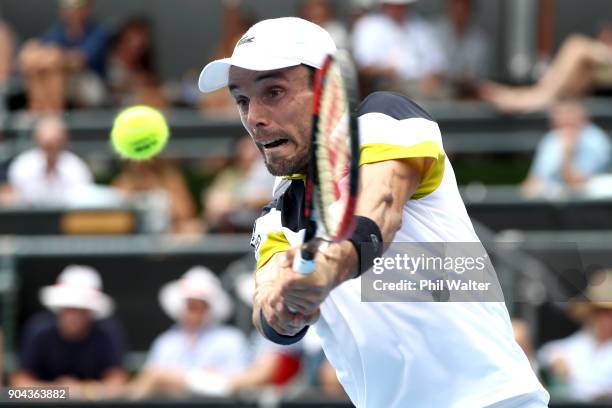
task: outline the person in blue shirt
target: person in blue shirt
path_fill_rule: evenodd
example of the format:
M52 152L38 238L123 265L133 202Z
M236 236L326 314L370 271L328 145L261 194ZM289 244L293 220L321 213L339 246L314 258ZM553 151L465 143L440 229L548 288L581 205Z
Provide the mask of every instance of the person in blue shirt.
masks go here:
M38 39L29 40L24 46L19 57L20 66L25 78L29 109L35 112L61 112L67 104L83 107L101 104L105 97L103 81L109 38L108 32L91 18L92 0L59 0L61 20Z
M543 138L539 144L527 179L523 184L523 191L528 196L554 195L566 189L579 190L592 176L606 171L611 163L612 153L612 147L608 136L603 130L591 122L586 111L582 105L575 101L565 101L556 105L551 111L550 119L552 128Z
M137 376L127 387L126 396L131 399L141 399L161 395L178 397L193 394L200 394L220 396L231 392L228 378L241 372L248 366L248 343L242 332L237 328L221 323L230 316L234 303L222 287L220 282L212 271L202 266L193 266L180 279L169 282L160 289L159 298L162 308L176 323L162 333L154 340L144 366Z

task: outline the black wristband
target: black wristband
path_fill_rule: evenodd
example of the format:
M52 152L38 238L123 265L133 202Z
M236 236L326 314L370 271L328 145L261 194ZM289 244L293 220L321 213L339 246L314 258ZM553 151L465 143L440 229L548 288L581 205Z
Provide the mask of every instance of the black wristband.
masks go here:
M282 335L277 332L270 326L265 317L262 310L260 308L260 320L263 333L266 338L271 341L277 344L284 345L290 345L296 343L302 339L305 335L309 327L310 326L305 326L301 331L296 334L292 336Z
M371 268L374 263L374 259L382 255L383 249L382 235L380 229L376 223L368 217L360 216L356 216L356 226L354 231L349 240L356 249L358 258L358 273L355 277L359 276L366 271Z

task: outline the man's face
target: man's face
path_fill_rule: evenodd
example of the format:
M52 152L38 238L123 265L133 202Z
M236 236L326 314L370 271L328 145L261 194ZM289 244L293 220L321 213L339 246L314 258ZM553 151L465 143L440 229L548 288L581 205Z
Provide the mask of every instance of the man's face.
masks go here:
M91 13L91 6L87 4L74 7L61 7L61 16L64 22L69 25L81 27L86 25Z
M405 4L393 4L383 3L381 7L382 12L388 17L392 20L398 24L402 24L405 19L409 9L409 6Z
M602 341L607 341L612 339L612 308L595 308L593 314L593 326L596 336Z
M200 299L186 298L185 311L182 320L183 326L188 330L197 330L203 326L207 322L208 318L209 304L205 301Z
M54 166L60 153L61 153L65 146L66 142L66 136L65 129L57 123L49 120L45 125L38 128L35 136L37 145L45 154L49 165Z
M88 332L93 318L92 313L90 310L78 308L63 308L58 315L58 325L60 333L65 339L75 341L79 340L86 336Z
M312 116L313 93L309 69L303 65L272 71L252 71L232 66L229 75L229 89L236 102L242 122L259 149L271 174L278 176L284 176L296 173L303 173L307 170L311 140L310 136Z
M557 130L575 131L579 130L587 122L586 113L579 105L567 102L569 103L561 103L552 110L551 118L552 126Z
M453 22L457 25L462 27L466 25L469 21L471 14L471 0L451 0L449 4L449 13Z

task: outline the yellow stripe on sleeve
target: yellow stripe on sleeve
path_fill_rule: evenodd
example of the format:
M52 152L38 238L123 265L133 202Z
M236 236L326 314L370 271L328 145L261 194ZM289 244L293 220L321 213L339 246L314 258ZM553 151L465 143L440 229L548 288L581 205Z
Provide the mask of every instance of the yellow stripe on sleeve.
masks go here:
M257 261L257 269L259 269L265 265L276 253L282 252L288 250L291 246L285 236L282 232L267 233L267 238L261 245L259 249L259 255Z
M424 197L436 190L441 183L444 174L445 154L437 143L430 141L425 141L411 146L394 145L379 143L368 144L361 146L360 165L392 160L425 157L434 159L435 161L425 175L416 191L411 198L416 200Z

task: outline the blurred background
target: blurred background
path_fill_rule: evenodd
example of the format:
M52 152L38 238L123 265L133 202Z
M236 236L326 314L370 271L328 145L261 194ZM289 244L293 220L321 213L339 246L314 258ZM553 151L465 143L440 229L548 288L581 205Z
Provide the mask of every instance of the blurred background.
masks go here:
M248 27L261 19L299 15L326 28L340 47L350 50L359 70L362 96L381 89L403 92L424 106L438 121L467 209L496 267L514 323L515 335L551 394L553 407L612 406L612 74L612 3L608 0L260 0L256 1L222 0L0 0L0 277L1 381L4 386L49 385L67 387L76 403L104 399L123 407L127 401L161 401L171 406L205 403L211 406L350 406L315 337L288 348L274 346L253 332L250 315L254 261L249 241L254 218L270 199L273 181L243 128L226 90L203 96L197 89L197 74L209 60L231 55L234 45ZM146 163L123 162L112 151L108 141L113 118L121 108L140 103L163 109L173 135L163 155Z

